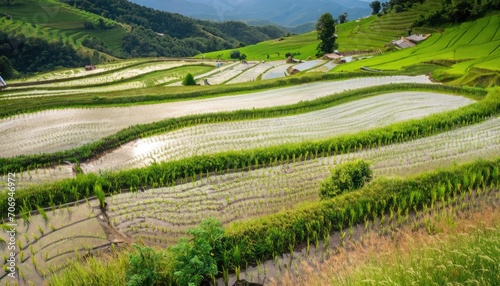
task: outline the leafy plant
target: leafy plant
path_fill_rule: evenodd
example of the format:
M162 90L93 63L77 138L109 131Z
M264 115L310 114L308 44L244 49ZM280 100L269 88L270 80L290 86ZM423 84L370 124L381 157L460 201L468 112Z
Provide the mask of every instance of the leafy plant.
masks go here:
M331 198L341 194L347 191L350 191L358 189L364 186L364 184L372 179L372 172L368 163L363 160L356 161L350 162L334 167L331 171L331 176L322 182L319 190L320 196L323 199Z
M187 234L194 236L191 240L184 238L179 240L177 244L169 249L172 251L174 260L174 276L178 285L186 285L193 286L200 285L201 282L209 278L213 279L218 272L213 250L220 249L221 240L224 235L224 231L220 222L210 218L202 221L199 227L188 230Z
M137 253L131 253L129 256L129 267L126 272L126 276L127 286L137 286L154 285L159 281L162 276L160 273L160 269L164 266L164 256L162 252L157 252L149 247L142 247L133 243L133 247L139 252Z
M187 86L192 86L196 85L196 82L193 75L190 73L188 73L185 77L182 82L182 85Z
M101 209L104 209L105 207L105 194L103 190L101 185L100 184L96 184L94 187L94 192L99 201L99 202Z

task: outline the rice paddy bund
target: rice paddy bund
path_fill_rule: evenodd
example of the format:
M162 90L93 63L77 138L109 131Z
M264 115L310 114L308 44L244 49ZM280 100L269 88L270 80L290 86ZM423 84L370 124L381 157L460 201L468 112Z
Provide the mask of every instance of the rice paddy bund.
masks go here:
M0 133L4 135L0 140L0 156L7 157L30 154L49 153L71 149L113 134L132 125L148 123L164 119L188 115L257 108L263 108L297 103L301 101L317 99L332 94L353 89L395 83L430 83L429 79L424 76L411 77L407 76L389 76L391 77L367 78L362 78L340 81L314 83L293 87L277 89L231 96L227 96L191 101L184 101L146 105L136 105L124 107L64 109L49 110L30 114L24 114L0 120Z
M16 170L18 194L24 198L16 211L18 224L16 240L19 278L15 281L20 285L41 285L65 270L74 261L82 261L96 254L113 253L131 243L163 247L171 246L186 235L186 231L208 217L219 219L226 228L234 232L236 224L269 219L285 210L293 210L308 204L321 204L318 189L333 167L361 159L370 162L375 180L391 178L408 179L454 165L460 166L481 160L497 160L500 156L499 88L459 88L432 82L427 75L362 76L352 75L333 79L328 77L336 64L322 60L313 60L298 64L287 64L283 61L218 62L204 59L171 59L157 58L120 61L98 66L95 70L67 69L38 75L12 82L11 86L0 91L0 103L10 107L34 100L40 100L40 107L0 119L0 159L13 164L26 160L44 160L68 152L70 159L46 161ZM487 179L485 174L474 174L468 198L474 194L472 188L493 179L493 170ZM136 132L110 147L94 147L129 130ZM180 83L187 72L191 72L201 86L185 87ZM138 97L163 96L161 100L134 102L127 96L136 92ZM302 76L312 78L290 77L285 73L290 67L303 71ZM65 105L81 99L94 101L96 106L83 104ZM78 153L88 146L89 155L77 163ZM8 173L1 174L0 187L7 189ZM0 283L7 283L8 268L0 271ZM490 188L487 196L498 198L495 188ZM2 231L0 244L10 238ZM245 278L252 280L252 265ZM167 128L168 119L176 123ZM124 102L105 102L120 99Z

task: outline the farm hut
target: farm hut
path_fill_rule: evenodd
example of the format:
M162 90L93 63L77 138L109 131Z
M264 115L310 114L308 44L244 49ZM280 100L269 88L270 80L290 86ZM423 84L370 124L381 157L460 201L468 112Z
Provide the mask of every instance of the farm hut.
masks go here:
M327 53L329 54L325 54L322 59L325 60L337 60L342 58L342 55L341 55L337 53Z
M415 43L412 42L404 37L400 37L402 38L399 40L393 40L392 43L393 44L397 47L403 49L413 47L415 46Z
M289 56L286 61L286 63L300 63L303 61L301 60L296 60L291 56Z
M85 67L86 71L89 71L97 69L96 68L96 66L94 65L86 65Z
M6 87L7 85L3 78L0 76L0 87Z
M429 34L414 34L407 37L405 37L405 39L415 44L417 44L417 43L425 40L431 35Z

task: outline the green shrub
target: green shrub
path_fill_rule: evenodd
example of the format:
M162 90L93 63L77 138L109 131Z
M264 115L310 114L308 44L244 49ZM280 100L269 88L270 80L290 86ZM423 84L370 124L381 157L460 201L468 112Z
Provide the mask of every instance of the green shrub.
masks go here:
M127 286L134 286L155 285L161 278L160 274L159 269L164 267L164 261L162 252L155 252L152 248L148 247L141 247L135 244L132 245L138 250L138 254L132 252L129 256L129 267L126 273Z
M196 85L196 82L193 75L190 73L188 73L185 77L182 82L182 85L187 86L191 86Z
M99 204L102 210L103 209L105 208L105 193L103 190L101 185L100 184L96 184L94 187L94 193L99 201Z
M372 179L372 172L368 163L362 160L348 162L334 167L331 171L331 177L327 178L322 182L319 190L319 194L322 199L332 198L345 192L358 189L364 186L364 184Z
M190 240L182 237L175 246L169 248L173 256L174 262L173 274L178 285L184 285L193 286L200 285L202 281L206 281L210 278L213 282L218 272L218 270L214 252L221 249L221 241L224 235L224 231L221 222L210 218L202 221L199 227L188 230L187 234L192 235L194 239Z
M232 50L230 53L230 58L233 59L239 59L241 55L240 51L238 50Z

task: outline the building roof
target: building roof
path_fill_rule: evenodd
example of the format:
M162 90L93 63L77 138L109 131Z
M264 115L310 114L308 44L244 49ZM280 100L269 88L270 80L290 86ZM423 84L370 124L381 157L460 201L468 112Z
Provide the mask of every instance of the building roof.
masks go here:
M422 41L426 39L431 35L429 34L413 34L413 35L406 37L405 38L410 41L416 43Z
M396 40L392 41L393 44L399 47L404 49L405 48L414 47L415 45L414 43L410 41L403 37L399 40Z
M340 55L336 53L330 53L326 54L323 56L329 59L337 59L342 58L342 55Z

